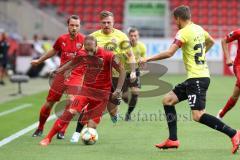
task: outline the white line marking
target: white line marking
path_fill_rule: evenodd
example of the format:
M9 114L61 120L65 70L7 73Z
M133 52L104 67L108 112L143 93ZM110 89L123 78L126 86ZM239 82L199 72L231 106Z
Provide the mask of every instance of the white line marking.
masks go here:
M12 109L6 111L0 112L0 117L6 115L17 111L20 110L30 107L32 107L32 104L25 104L18 106Z
M0 147L1 147L7 144L23 135L34 129L38 127L38 123L40 122L37 122L19 131L14 134L13 134L10 136L0 141ZM52 120L56 118L56 115L52 115L48 118L47 122L48 121Z

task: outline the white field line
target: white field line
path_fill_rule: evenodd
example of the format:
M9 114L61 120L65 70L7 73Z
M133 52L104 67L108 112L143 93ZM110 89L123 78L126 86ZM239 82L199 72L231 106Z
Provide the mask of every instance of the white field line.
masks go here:
M38 127L38 123L40 122L37 122L19 131L4 139L0 141L0 147L1 147L7 144L23 135L34 129ZM54 115L52 115L49 117L47 121L48 121L52 120L56 118L56 117L55 113Z
M24 109L30 107L32 107L32 104L22 104L24 105L20 105L12 109L6 111L0 112L0 117L14 112Z

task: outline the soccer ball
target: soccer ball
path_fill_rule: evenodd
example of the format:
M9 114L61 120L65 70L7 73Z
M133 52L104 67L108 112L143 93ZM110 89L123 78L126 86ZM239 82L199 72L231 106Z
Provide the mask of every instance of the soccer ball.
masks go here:
M81 138L84 144L88 145L92 145L95 144L98 139L98 134L96 130L97 129L90 128L86 127L88 128L84 128L81 133Z

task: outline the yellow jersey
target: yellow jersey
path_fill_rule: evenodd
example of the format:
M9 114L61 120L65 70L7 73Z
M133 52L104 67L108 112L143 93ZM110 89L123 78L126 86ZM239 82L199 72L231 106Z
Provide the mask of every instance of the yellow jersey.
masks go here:
M182 48L183 58L184 63L188 78L193 78L210 77L208 66L205 57L206 52L205 54L206 49L205 42L209 37L209 34L200 26L193 23L191 23L186 26L178 31L175 38L174 43L178 45L178 46Z
M125 65L128 63L128 52L131 48L131 46L129 40L129 39L126 34L121 31L117 29L113 29L112 33L108 34L104 34L101 29L90 34L93 36L97 39L97 42L98 46L103 47L104 49L112 51L113 53L119 57L121 62ZM119 74L114 70L113 71L113 77L118 77Z
M135 57L135 58L137 64L140 60L140 58L145 58L146 56L146 48L145 44L140 41L139 40L135 46L132 46L132 50ZM132 71L130 70L130 66L128 63L126 66L125 64L125 69L128 71Z

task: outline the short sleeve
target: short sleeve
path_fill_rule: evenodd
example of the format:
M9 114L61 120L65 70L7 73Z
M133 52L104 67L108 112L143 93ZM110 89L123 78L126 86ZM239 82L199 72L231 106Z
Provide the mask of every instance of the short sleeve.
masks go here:
M142 43L142 45L141 49L142 47L141 51L142 49L141 56L142 57L146 57L146 54L147 50L145 44Z
M58 38L55 42L53 46L53 47L55 50L60 52L61 50L61 40L62 42L61 38Z
M173 44L175 44L180 48L181 48L183 44L187 42L187 39L184 37L183 33L182 33L179 31L178 31L174 39Z
M225 38L227 43L231 42L238 39L239 37L240 39L240 29L238 30L236 30L231 32L227 34Z
M129 52L131 49L132 48L130 44L130 41L126 34L121 34L120 39L119 47L121 51L123 51L125 53Z
M208 32L204 30L204 35L205 39L209 39L210 36Z

